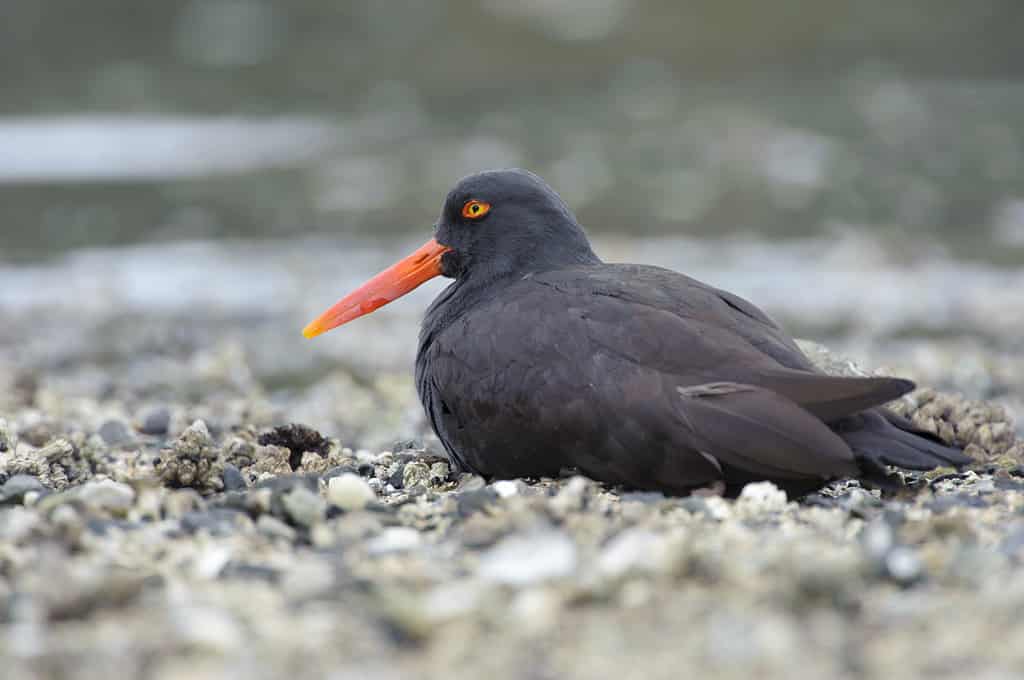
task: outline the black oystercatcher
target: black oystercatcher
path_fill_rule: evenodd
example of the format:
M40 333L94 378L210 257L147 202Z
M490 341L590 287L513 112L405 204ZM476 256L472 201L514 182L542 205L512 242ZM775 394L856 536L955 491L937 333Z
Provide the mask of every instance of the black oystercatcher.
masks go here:
M970 463L970 459L881 405L913 389L912 381L887 377L834 377L819 372L786 333L762 311L744 299L672 271L652 266L604 263L593 251L581 227L562 199L540 177L519 169L474 174L460 181L445 200L433 240L341 300L303 331L310 338L373 311L438 275L455 279L429 307L422 326L416 363L416 385L430 423L452 459L467 470L498 478L553 476L570 467L600 481L676 494L707 486L734 490L753 480L771 480L792 490L811 490L836 477L859 476L883 479L887 465L920 470Z

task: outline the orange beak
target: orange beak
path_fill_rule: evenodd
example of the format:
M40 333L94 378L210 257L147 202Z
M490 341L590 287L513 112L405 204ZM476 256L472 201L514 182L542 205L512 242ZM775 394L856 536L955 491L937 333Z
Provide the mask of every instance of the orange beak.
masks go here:
M304 329L302 334L307 338L312 338L364 315L368 314L410 292L425 282L441 274L441 258L450 249L431 239L409 256L381 272L342 299Z

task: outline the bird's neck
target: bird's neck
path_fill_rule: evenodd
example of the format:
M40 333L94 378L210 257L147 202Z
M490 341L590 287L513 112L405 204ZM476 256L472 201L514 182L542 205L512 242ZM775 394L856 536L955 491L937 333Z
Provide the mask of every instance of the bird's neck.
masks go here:
M581 266L602 264L600 259L585 241L584 246L567 249L550 248L541 256L534 256L522 261L508 260L500 266L483 268L471 268L444 289L427 310L421 331L421 351L430 341L432 336L440 332L455 320L481 303L492 298L509 285L538 273Z

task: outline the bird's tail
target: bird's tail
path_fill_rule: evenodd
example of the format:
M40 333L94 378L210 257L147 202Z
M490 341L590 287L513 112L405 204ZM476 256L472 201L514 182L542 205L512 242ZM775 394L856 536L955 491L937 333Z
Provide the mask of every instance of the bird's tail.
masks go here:
M834 429L853 451L858 463L867 476L885 475L886 466L893 466L913 470L929 470L939 467L960 467L971 463L972 459L959 449L948 445L935 435L918 428L910 421L884 408L877 408L845 418L833 424Z

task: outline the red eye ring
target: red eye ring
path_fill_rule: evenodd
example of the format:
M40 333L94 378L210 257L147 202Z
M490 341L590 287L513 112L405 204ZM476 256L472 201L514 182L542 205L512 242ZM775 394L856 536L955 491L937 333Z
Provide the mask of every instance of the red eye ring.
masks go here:
M491 210L491 205L486 202L473 199L465 202L461 210L462 217L469 219L479 219L486 215Z

